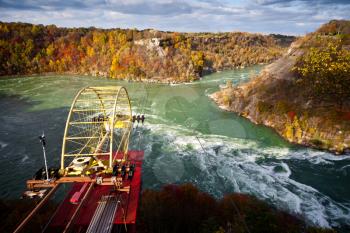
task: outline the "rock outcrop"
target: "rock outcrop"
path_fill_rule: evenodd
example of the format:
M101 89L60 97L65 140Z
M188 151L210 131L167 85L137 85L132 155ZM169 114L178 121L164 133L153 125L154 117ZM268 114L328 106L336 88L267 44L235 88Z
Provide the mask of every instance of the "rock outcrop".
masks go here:
M328 150L338 153L343 153L349 151L350 145L350 99L345 99L341 107L336 104L337 100L331 101L324 101L309 97L309 93L313 87L298 85L296 74L293 70L300 58L311 48L315 38L320 36L329 37L331 35L321 35L317 32L311 34L292 43L287 53L281 58L268 66L256 77L252 77L250 82L237 86L224 88L210 96L222 109L235 112L249 119L256 124L262 124L272 127L283 137L290 142ZM342 46L347 47L347 42Z

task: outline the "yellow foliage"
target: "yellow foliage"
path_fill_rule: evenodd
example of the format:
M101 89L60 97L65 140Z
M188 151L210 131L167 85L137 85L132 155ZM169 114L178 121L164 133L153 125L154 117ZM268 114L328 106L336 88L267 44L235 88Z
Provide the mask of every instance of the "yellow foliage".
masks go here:
M288 123L286 123L285 128L285 137L290 140L293 140L294 136L294 130L292 125Z
M88 48L87 46L87 53L88 57L93 57L95 54L94 48L89 46Z
M222 97L223 103L228 106L231 106L233 100L233 96L232 95L231 90L228 89L224 91Z
M8 25L0 25L0 32L3 33L8 33L9 31L8 27L6 26Z
M52 45L54 44L50 44L46 49L46 53L48 56L52 56L55 50L54 46Z
M294 136L297 141L300 142L301 141L303 132L301 128L299 127L297 128L295 128Z
M294 128L300 128L299 121L297 117L295 116L293 121L292 124Z
M321 47L311 47L304 56L299 59L293 70L297 72L300 76L299 83L304 86L309 87L313 97L324 100L337 100L340 104L350 97L350 52L346 49L342 47L342 41L338 39L327 42L320 39ZM326 43L328 44L321 44Z
M118 33L118 40L121 45L123 45L127 43L127 38L125 33Z
M224 104L228 106L231 106L232 100L230 96L228 95L224 95L223 98Z
M37 25L33 25L31 31L32 34L36 35L40 30L40 29Z
M293 121L291 122L288 120L285 125L285 133L284 133L286 138L292 141L294 141L301 142L303 134L303 130L297 117L295 116Z
M105 33L101 32L94 31L93 34L93 44L94 44L101 47L106 44L107 40L107 37Z
M316 129L314 127L310 127L308 130L311 135L315 135L316 133Z
M197 71L201 71L203 69L204 63L204 55L202 51L193 51L195 52L191 52L191 59L195 68Z
M32 51L33 51L34 45L33 41L34 40L30 39L28 41L27 39L25 50L25 55L28 56L29 56Z
M110 68L110 72L112 77L115 77L119 68L119 56L117 55L115 55L112 60L112 63Z
M50 59L49 64L49 65L51 71L55 71L56 66L54 61Z
M224 228L220 226L219 229L214 232L215 233L225 233L226 232Z

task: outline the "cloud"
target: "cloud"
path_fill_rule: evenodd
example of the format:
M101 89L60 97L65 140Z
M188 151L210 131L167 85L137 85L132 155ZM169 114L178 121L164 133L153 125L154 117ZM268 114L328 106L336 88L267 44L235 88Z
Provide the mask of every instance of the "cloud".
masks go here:
M302 3L310 5L321 4L319 5L332 4L341 4L350 5L350 2L347 0L254 0L252 1L262 5L281 4L291 4Z
M145 15L168 15L185 14L189 14L193 12L191 6L184 1L156 1L152 2L148 1L137 1L133 0L129 1L111 0L106 0L106 7L111 10L114 11L126 14Z
M68 1L56 0L20 0L16 1L8 0L0 0L0 21L17 21L47 24L55 24L59 26L78 27L82 26L87 27L91 26L107 28L115 27L130 28L154 28L162 30L183 31L243 31L269 33L294 34L303 34L314 30L322 24L332 19L337 19L349 17L350 7L350 1L332 0L250 0L246 1L240 0L155 0L151 1L143 0L72 0Z
M53 10L74 9L85 9L89 7L85 3L85 1L77 0L62 1L60 0L38 0L34 1L28 0L18 0L14 1L10 0L0 0L0 6L1 8L18 10Z

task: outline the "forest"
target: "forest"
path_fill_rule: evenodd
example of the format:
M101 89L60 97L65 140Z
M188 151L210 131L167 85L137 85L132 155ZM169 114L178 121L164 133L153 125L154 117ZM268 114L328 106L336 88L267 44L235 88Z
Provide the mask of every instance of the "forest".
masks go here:
M217 33L188 33L166 32L149 29L142 30L132 29L100 29L92 27L88 28L61 28L54 25L36 25L25 23L8 23L0 22L0 76L15 75L26 75L51 73L89 75L131 80L166 82L186 82L196 80L207 73L251 65L271 62L281 56L289 45L295 38L291 36L254 34L239 32Z

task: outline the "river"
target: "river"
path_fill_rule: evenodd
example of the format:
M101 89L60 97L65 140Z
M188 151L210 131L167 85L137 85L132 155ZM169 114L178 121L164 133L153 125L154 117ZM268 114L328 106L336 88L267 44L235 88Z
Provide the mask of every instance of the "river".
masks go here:
M130 83L102 78L75 76L49 76L6 78L0 78L0 198L11 199L19 197L25 187L25 180L31 177L43 163L41 147L38 137L44 130L47 138L47 146L48 162L50 166L59 165L63 131L70 105L77 91L85 86L120 85L126 86L132 101L134 114L145 113L146 123L135 128L132 135L131 149L145 149L145 159L143 169L143 188L156 189L167 183L183 183L190 182L217 197L222 197L225 193L236 192L249 193L287 211L304 216L308 222L318 226L340 228L344 231L350 230L350 157L335 156L327 152L291 145L269 128L260 125L256 125L233 113L222 111L208 98L209 94L217 90L219 85L230 79L235 84L248 81L249 77L259 72L262 66L211 74L196 83L174 85Z

